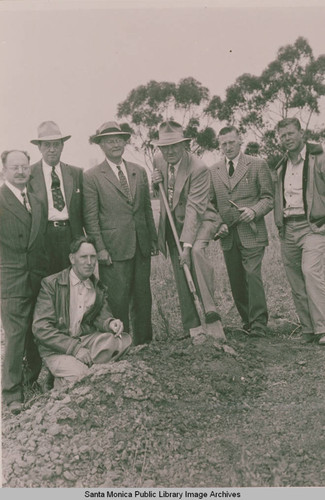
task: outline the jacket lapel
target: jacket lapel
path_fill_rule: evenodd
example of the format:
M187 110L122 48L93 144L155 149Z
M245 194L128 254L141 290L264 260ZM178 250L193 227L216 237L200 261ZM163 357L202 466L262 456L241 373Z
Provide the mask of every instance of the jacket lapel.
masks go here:
M127 199L127 198L123 192L121 185L119 181L108 163L109 162L104 161L100 166L100 169L102 173L107 180L114 185L117 190L122 194L125 199Z
M174 210L179 201L180 195L184 186L185 183L189 175L189 159L187 153L185 153L182 158L180 163L178 169L175 182L173 200L173 208Z
M28 196L32 211L32 222L30 235L29 242L28 246L31 247L35 240L39 232L42 213L41 211L42 209L38 200L34 194L29 192Z
M65 190L64 191L67 205L68 210L70 205L73 189L73 178L71 170L71 168L67 165L61 162L60 161L60 165L63 182L63 186L60 188Z
M238 162L237 166L233 175L229 180L232 191L233 190L246 173L249 167L250 161L246 156L241 153L240 153Z
M16 197L6 185L4 184L2 187L3 194L3 198L5 202L6 208L18 218L22 223L26 225L30 223L31 216L22 203L20 203Z
M28 191L34 193L44 204L47 211L48 209L47 194L45 181L42 166L42 162L40 161L33 166L32 170L28 184Z
M125 161L124 162L126 167L128 178L129 185L131 194L133 200L135 200L136 192L137 177L137 173L134 167L129 163Z
M223 162L219 162L216 166L216 172L225 185L230 188L230 185L229 178L226 166L226 161L225 158Z

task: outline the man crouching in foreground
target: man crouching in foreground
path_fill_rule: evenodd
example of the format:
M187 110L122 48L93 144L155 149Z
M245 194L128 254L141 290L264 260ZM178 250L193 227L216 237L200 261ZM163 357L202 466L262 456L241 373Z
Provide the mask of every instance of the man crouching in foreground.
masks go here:
M130 345L132 340L130 335L123 332L123 323L118 319L113 318L107 301L106 288L93 274L97 260L93 239L82 236L72 242L70 247L71 251L69 257L72 266L58 273L43 279L41 288L36 304L33 325L33 332L36 338L40 354L44 362L55 378L54 388L58 389L72 383L78 378L86 374L93 363L106 363L111 360L115 360L121 356Z

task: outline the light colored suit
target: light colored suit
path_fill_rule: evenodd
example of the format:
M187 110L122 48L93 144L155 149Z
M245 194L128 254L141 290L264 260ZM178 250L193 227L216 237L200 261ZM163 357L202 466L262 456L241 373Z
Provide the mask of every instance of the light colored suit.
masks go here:
M196 251L195 243L202 220L207 209L209 200L210 178L207 166L196 156L185 151L179 164L175 181L173 200L171 210L180 242L192 244L192 272L204 306L208 306L205 312L216 310L214 302L205 303L205 296L206 285L212 278L213 272L207 259L200 249ZM159 250L166 256L167 252L166 242L169 249L179 296L182 320L185 331L200 325L200 321L194 305L193 299L188 287L183 270L180 266L178 252L170 229L164 204L160 199L160 214L158 236ZM162 155L158 153L154 159L154 168L162 172L164 189L167 194L168 186L168 166Z
M152 243L158 240L153 217L147 175L144 168L131 162L125 162L130 190L134 203L129 202L128 198L123 191L119 181L106 160L104 162L84 172L84 203L85 227L87 234L95 239L96 248L98 252L104 249L108 251L113 262L110 266L99 264L99 273L101 281L107 286L110 305L114 316L122 320L124 324L125 331L129 332L129 306L132 305L131 316L133 324L134 342L138 344L152 340L151 313L150 266Z
M265 330L268 316L263 284L261 276L261 265L265 246L269 244L264 217L273 207L273 186L270 172L265 160L240 153L237 166L232 177L228 175L225 159L211 166L212 192L211 200L217 210L219 217L215 223L215 230L222 222L227 224L229 229L229 235L220 240L224 254L233 295L238 310L243 320L245 326L253 330ZM254 210L255 216L253 223L238 222L240 211L229 203L229 199L235 202L240 208L247 207Z
M32 337L31 327L33 310L39 289L41 279L48 273L48 263L44 247L44 239L46 220L42 207L38 200L33 194L29 194L29 198L32 214L28 213L24 206L20 203L10 189L5 184L0 187L0 258L1 280L1 318L5 333L5 344L2 381L2 391L4 400L8 402L15 401L23 401L23 358L25 351L30 372L24 375L32 382L37 379L41 366L41 362Z

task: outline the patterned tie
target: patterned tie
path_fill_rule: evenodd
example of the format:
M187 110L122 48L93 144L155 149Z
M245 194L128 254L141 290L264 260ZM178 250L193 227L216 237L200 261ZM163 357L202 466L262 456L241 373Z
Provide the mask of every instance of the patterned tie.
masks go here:
M168 203L170 208L172 209L173 205L173 200L175 181L175 166L173 165L169 165L168 168Z
M53 205L57 210L62 211L65 206L65 204L62 192L60 186L60 180L56 172L55 173L55 168L53 165L51 174L52 180L51 188L53 201Z
M26 192L22 191L24 192L21 192L22 197L23 199L23 203L26 210L30 213L31 213L31 208Z
M118 174L122 190L125 195L128 199L131 204L132 202L132 198L127 180L124 174L121 169L121 167L120 165L116 165L116 166L118 170Z
M229 163L229 169L228 173L230 177L232 177L234 173L234 165L232 160L230 160Z

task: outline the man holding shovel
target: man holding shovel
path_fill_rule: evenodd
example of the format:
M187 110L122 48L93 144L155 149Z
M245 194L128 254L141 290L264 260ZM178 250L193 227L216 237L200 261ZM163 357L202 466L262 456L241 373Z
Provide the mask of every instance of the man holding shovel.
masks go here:
M192 337L205 333L205 324L215 324L220 336L224 337L220 320L215 304L210 301L206 302L206 296L205 292L210 283L213 274L213 270L203 251L196 251L195 243L200 225L209 203L210 176L207 167L199 158L187 151L186 144L190 139L184 137L181 125L173 121L166 121L159 126L159 139L151 142L161 150L155 157L152 179L155 188L160 190L160 216L158 234L158 248L166 256L166 242L168 247L173 267L180 303L181 314L184 330L189 332ZM196 292L200 294L204 309L201 314ZM196 281L197 291L193 285L189 269L192 269Z

